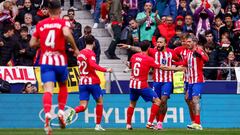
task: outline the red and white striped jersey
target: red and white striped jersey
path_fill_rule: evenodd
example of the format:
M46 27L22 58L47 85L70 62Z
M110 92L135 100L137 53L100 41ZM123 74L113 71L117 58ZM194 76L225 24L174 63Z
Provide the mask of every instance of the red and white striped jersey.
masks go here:
M147 82L148 78L148 74L151 67L156 68L160 68L160 64L155 61L154 60L154 59L146 54L141 52L142 53L137 53L132 56L130 60L131 68L132 69L131 74L129 87L131 88L138 89L143 89L148 87L148 83Z
M40 64L44 64L58 66L63 66L67 65L67 59L65 51L65 38L63 34L63 28L70 25L68 21L67 23L66 21L59 18L46 18L38 23L36 26L36 30L33 35L35 38L40 39L41 56L40 57Z
M88 49L84 49L82 50L81 50L79 55L78 58L78 62L80 74L80 80L79 84L81 85L85 85L100 84L100 80L98 76L95 71L97 70L99 71L106 72L107 70L107 69L102 67L98 65L97 66L96 60L96 56L94 52L92 50Z
M148 54L155 59L155 62L160 63L162 65L168 66L171 67L172 65L173 60L178 60L177 54L176 56L174 52L174 51L170 49L166 49L166 51L159 51L156 49L151 48L148 50ZM157 68L154 68L154 72L153 77L154 82L172 82L173 80L173 71L165 71L161 69Z
M188 55L189 49L188 48L183 46L178 46L180 47L176 47L174 50L175 54L181 58L183 60L187 58L187 53ZM184 72L184 77L183 78L184 82L188 82L188 75L186 69Z
M204 82L203 69L204 64L207 60L208 62L208 58L202 50L198 50L197 55L196 52L190 51L189 51L187 55L187 59L184 60L184 64L183 65L187 66L188 80L189 84ZM198 55L200 56L197 56Z

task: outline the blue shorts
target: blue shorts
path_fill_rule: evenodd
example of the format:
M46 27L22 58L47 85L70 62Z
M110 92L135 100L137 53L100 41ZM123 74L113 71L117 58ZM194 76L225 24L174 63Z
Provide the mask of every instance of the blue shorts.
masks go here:
M88 101L90 97L90 93L96 101L97 100L101 97L104 95L103 94L102 89L101 89L99 84L95 84L93 85L79 85L79 99L82 100L86 100Z
M153 91L154 90L150 88L140 89L134 89L130 88L130 100L133 101L137 101L139 98L140 95L144 100L145 102L152 101L154 100L152 99L158 98L157 94Z
M172 92L173 87L173 83L171 82L154 82L153 85L153 90L155 91L159 98L161 98L161 96L166 96L170 97L170 95Z
M68 71L67 66L58 66L46 65L42 65L40 66L41 70L41 79L43 83L50 82L65 82L68 78Z
M187 90L188 94L188 99L191 100L192 100L192 97L197 96L199 96L200 98L202 90L204 85L204 83L195 83L193 84L188 84L188 92Z
M184 82L184 93L186 93L187 92L189 83L185 81Z

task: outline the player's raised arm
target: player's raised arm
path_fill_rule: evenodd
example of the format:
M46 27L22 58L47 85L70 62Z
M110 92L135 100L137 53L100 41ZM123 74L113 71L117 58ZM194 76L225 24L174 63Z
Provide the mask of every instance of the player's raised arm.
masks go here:
M69 28L70 27L64 26L62 30L63 30L63 34L66 39L71 45L74 50L75 55L76 57L79 53L79 51L77 47L71 32Z

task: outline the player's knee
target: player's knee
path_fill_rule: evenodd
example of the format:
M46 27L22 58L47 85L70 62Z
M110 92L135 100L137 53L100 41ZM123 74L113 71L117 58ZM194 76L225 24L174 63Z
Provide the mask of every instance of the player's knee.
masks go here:
M153 103L160 106L161 102L162 101L158 98L157 98L153 100Z

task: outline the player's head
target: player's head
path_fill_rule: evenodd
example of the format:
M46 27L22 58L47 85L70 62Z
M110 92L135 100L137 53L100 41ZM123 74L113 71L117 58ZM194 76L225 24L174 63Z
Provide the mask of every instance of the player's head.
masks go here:
M149 41L148 40L144 40L139 43L140 47L143 52L147 51L148 49L151 45Z
M192 34L188 34L186 37L186 42L188 49L192 50L197 44L198 40L195 35Z
M58 0L48 0L48 8L50 16L53 15L60 15L61 13L61 2Z
M163 37L159 37L157 40L157 45L156 43L157 47L156 45L158 51L164 51L162 50L166 47L167 43L166 45L166 39Z
M87 35L84 37L86 45L94 45L95 38L93 38L95 37L91 35Z

